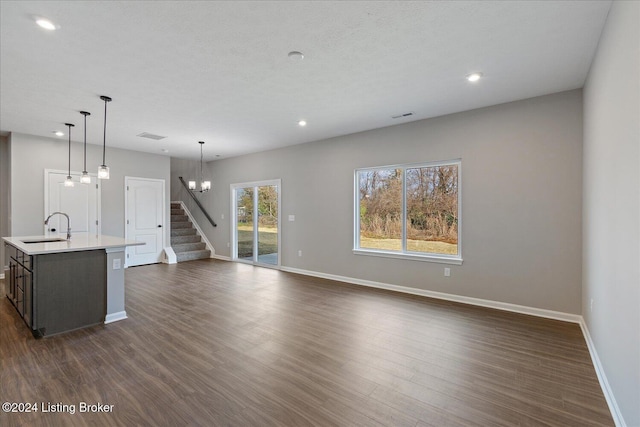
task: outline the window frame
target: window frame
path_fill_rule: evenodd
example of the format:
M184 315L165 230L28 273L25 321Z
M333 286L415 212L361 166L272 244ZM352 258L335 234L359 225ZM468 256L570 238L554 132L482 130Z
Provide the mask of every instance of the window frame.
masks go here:
M462 265L463 261L462 254L462 159L457 159L449 160L404 164L387 165L354 169L354 210L353 251L354 255L361 255L413 260L458 265ZM458 253L454 255L407 251L407 178L406 173L407 169L414 169L438 166L457 166L457 190L458 238L457 245ZM402 169L402 220L401 251L395 251L365 248L360 248L360 210L359 187L359 173L388 169Z

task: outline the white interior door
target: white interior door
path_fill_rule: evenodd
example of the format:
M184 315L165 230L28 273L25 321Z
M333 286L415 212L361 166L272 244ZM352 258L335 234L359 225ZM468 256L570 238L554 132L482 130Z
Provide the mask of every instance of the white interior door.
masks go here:
M72 233L89 233L100 234L99 216L100 186L96 176L93 176L90 184L80 183L80 173L72 173L71 175L75 183L74 187L65 187L64 182L68 173L64 172L47 170L45 174L45 183L47 188L45 192L45 218L54 212L63 212L68 214ZM66 234L66 218L60 215L56 215L50 220L48 225L44 225L44 233L55 232Z
M142 242L146 245L127 247L126 266L132 266L161 262L164 246L165 224L164 220L165 192L165 180L125 177L126 207L126 229L125 238Z

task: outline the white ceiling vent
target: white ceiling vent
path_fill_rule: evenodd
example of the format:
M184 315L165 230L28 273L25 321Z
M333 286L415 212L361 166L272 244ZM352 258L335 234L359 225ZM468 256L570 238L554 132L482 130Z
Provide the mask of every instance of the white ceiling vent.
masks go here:
M139 137L147 138L155 140L160 140L166 138L166 136L162 136L149 133L145 132L144 132L137 135Z
M412 116L414 115L414 112L407 112L402 114L391 116L392 119L396 119L401 118Z

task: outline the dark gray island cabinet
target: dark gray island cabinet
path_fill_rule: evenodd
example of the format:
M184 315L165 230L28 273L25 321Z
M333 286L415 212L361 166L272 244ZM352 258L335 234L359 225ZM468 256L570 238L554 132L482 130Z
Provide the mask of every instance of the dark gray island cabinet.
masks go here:
M101 323L105 323L126 318L124 307L124 279L123 266L125 246L134 245L140 243L109 236L80 237L71 241L61 240L57 241L47 240L42 242L33 236L26 238L5 238L6 265L10 267L5 272L5 290L8 298L31 331L37 337L55 334Z

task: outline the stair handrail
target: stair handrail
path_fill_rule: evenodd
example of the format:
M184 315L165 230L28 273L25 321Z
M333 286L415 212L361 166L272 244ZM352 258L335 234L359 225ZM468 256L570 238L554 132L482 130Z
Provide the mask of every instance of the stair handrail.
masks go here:
M204 208L193 192L188 186L186 182L184 180L180 175L179 179L191 197L192 197L196 204L201 210L205 216L212 225L212 226L217 227L217 225Z

